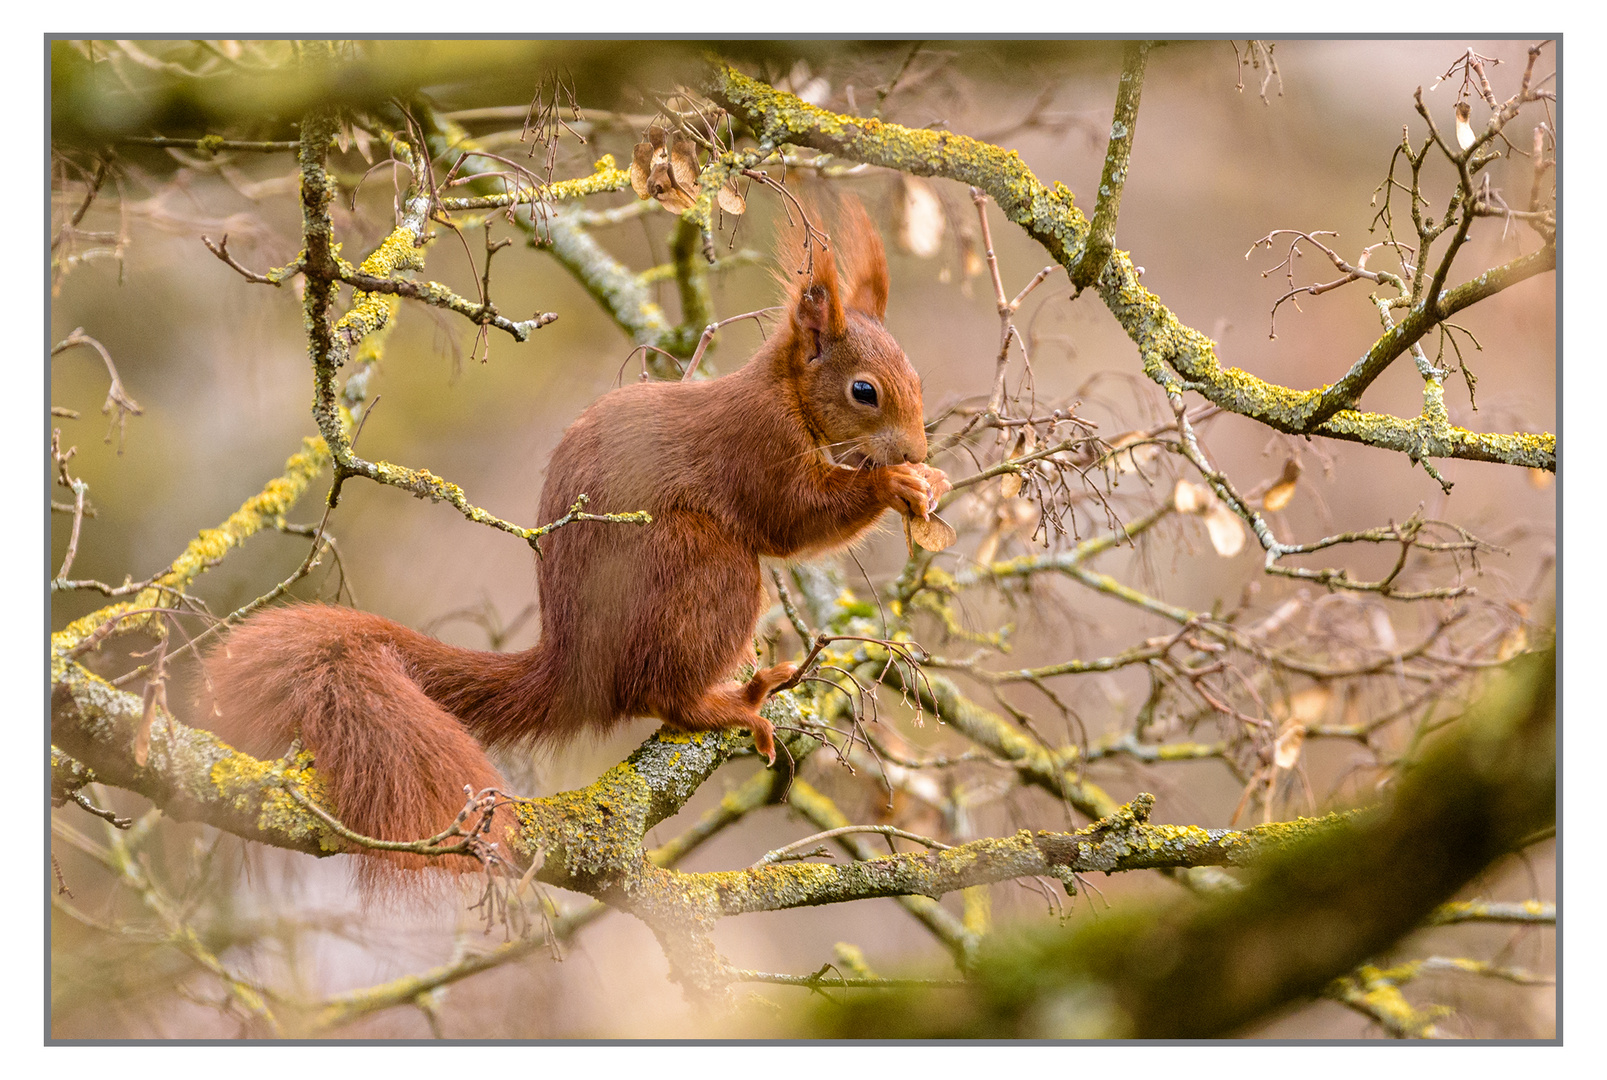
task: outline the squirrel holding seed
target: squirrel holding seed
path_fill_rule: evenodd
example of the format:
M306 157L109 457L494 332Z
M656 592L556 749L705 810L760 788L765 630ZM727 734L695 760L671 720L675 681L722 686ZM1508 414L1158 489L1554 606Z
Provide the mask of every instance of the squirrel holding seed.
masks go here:
M651 717L680 732L746 727L766 760L776 759L773 726L757 711L769 694L797 674L791 662L763 668L741 685L731 676L752 654L752 636L765 604L759 559L818 555L850 545L888 508L924 521L950 485L941 471L928 465L920 379L884 324L889 278L881 241L860 203L845 200L835 238L826 246L793 232L781 244L788 279L783 324L742 367L715 380L635 383L604 394L567 429L551 458L540 502L541 520L555 520L584 493L595 511L649 511L648 525L576 522L546 537L538 570L542 628L534 648L508 654L457 648L368 612L302 603L255 614L203 659L210 725L222 739L257 756L278 756L296 740L311 753L340 820L359 833L384 840L414 840L444 831L463 807L465 785L475 790L502 785L483 748L601 735L634 717ZM413 853L376 852L394 868L415 869L444 862ZM468 870L471 861L455 856L441 869Z

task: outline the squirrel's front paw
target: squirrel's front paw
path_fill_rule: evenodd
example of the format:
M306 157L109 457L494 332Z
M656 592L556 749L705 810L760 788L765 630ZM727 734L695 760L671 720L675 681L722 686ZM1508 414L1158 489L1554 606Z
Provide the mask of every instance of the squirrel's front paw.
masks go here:
M886 467L881 470L884 489L884 504L908 516L926 519L944 493L952 488L943 471L922 463L906 463Z
M927 482L931 490L928 506L928 512L935 510L943 495L952 490L952 485L943 471L937 468L924 463L914 463L907 467L920 473Z
M925 465L899 464L876 469L882 504L903 514L924 519L935 504L932 485L922 471Z

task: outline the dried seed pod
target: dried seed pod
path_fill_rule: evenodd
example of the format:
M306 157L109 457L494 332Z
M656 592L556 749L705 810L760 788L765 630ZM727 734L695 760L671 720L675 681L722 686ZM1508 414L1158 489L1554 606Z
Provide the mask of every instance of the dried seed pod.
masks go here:
M898 242L903 249L921 258L928 258L937 254L941 248L946 222L941 200L931 184L918 178L906 176L901 179L901 198L898 203Z
M1279 480L1264 495L1262 501L1263 508L1269 511L1277 511L1283 509L1292 499L1302 469L1297 459L1291 457L1286 462Z
M1209 489L1180 478L1175 485L1173 499L1175 507L1179 513L1188 514L1203 513L1215 500L1214 494Z
M1476 141L1476 136L1470 124L1471 109L1466 101L1455 104L1455 129L1458 146L1466 152Z
M1299 723L1290 723L1277 737L1274 749L1274 762L1277 768L1287 770L1293 768L1298 761L1306 733L1306 727Z
M655 147L650 137L659 130L655 128L649 130L649 138L645 138L634 145L632 162L629 171L632 187L640 200L652 197L647 183L652 170ZM658 141L662 144L661 133Z
M717 200L720 207L724 212L734 215L740 215L745 212L746 206L745 199L736 186L734 176L719 188L717 194Z
M906 536L908 541L926 550L935 552L945 550L957 540L957 533L951 526L933 513L925 519L906 517ZM914 553L912 545L911 550L912 557Z
M1221 557L1230 558L1239 553L1245 542L1244 526L1239 517L1223 503L1217 501L1205 516L1205 524L1213 547Z
M656 198L665 208L681 214L695 205L699 169L693 144L690 140L676 138L673 131L654 124L635 146L630 171L632 186L639 198Z

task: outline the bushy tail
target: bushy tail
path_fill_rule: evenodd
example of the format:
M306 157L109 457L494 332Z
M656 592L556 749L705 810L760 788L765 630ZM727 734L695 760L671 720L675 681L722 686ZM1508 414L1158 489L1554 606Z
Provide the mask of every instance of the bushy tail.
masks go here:
M490 696L520 669L521 657L454 648L368 612L311 604L273 609L246 620L204 658L200 724L242 751L269 759L281 755L296 738L311 754L341 821L352 830L377 839L411 842L446 830L466 803L465 786L476 792L503 782L465 723L430 697L422 687L443 677L473 684ZM374 886L390 869L468 871L480 865L467 857L434 858L413 853L370 852L359 868L364 885ZM510 845L504 829L515 824L509 808L498 809L490 835L505 853Z

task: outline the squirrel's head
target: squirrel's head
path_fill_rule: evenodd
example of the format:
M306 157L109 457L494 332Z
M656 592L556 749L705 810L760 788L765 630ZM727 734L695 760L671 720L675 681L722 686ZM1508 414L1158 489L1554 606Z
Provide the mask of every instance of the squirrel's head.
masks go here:
M924 461L927 450L920 379L899 345L883 325L888 296L888 272L881 240L859 201L844 199L836 231L825 241L800 229L783 242L783 266L789 269L787 342L783 346L805 419L832 460L851 467Z

